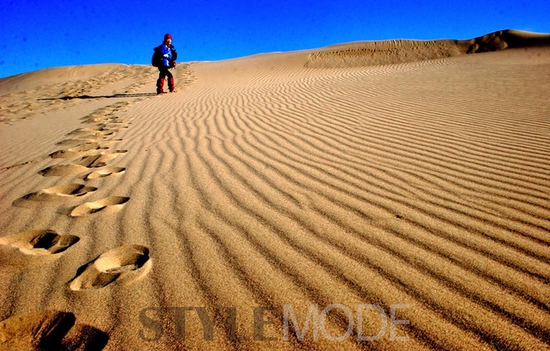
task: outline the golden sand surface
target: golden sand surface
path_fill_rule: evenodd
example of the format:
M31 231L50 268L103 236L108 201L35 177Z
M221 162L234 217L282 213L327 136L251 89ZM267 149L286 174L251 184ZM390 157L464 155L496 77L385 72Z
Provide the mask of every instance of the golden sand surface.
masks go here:
M155 95L156 68L136 65L96 65L48 69L0 79L0 350L548 350L550 344L550 36L509 30L469 40L359 42L297 52L264 54L224 61L183 63L175 69L177 93Z

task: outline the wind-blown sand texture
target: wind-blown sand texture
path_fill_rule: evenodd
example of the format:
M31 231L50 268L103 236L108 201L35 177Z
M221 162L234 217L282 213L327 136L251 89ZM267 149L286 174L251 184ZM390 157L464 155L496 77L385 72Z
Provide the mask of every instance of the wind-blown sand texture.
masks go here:
M111 65L47 69L0 80L0 350L68 349L141 350L356 350L547 350L550 343L550 36L514 31L502 31L471 40L411 41L352 43L315 50L260 55L225 61L182 64L175 70L178 93L153 95L156 73L154 67Z

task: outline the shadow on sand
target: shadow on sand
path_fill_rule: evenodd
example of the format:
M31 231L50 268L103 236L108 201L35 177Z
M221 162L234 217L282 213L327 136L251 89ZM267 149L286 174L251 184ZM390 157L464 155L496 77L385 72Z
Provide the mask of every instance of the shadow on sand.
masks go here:
M155 96L158 94L151 92L153 93L120 93L109 95L85 95L71 96L69 95L60 97L52 98L44 98L38 100L61 100L84 99L89 99L112 98L119 98L134 97L138 97Z

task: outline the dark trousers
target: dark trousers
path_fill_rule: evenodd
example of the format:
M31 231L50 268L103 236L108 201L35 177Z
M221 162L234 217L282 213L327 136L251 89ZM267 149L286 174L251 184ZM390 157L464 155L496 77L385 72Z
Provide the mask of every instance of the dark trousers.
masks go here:
M159 79L165 79L166 77L170 78L168 79L173 78L173 76L171 72L169 71L168 67L158 67L159 69Z
M175 90L175 84L174 79L172 74L169 70L168 67L158 67L159 69L159 77L157 81L157 93L163 93L163 89L166 77L167 79L168 77L168 84L170 92Z

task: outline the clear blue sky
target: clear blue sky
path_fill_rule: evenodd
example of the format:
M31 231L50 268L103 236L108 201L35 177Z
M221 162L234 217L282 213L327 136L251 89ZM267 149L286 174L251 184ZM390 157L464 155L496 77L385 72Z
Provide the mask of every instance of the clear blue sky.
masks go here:
M171 33L181 62L225 59L261 53L316 48L349 41L399 39L466 39L508 28L546 33L550 33L550 0L515 1L511 0L403 1L339 0L164 0L151 2L138 0L35 0L3 0L0 6L0 77L49 67L101 63L149 64L153 46L160 44L165 33Z

